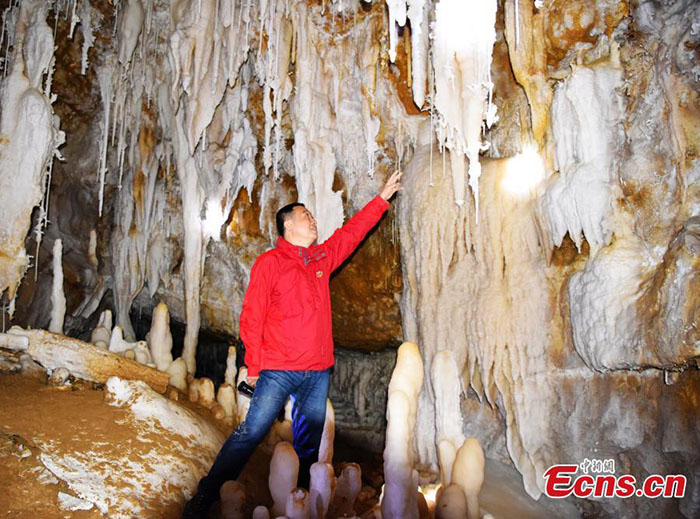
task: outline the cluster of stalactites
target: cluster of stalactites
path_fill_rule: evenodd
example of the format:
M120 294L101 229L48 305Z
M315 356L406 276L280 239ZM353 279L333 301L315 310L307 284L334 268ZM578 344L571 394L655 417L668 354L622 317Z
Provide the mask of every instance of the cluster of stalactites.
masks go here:
M396 60L397 26L404 26L408 19L411 27L411 80L414 102L421 109L426 98L428 71L431 75L431 111L436 125L434 130L441 146L449 148L455 201L461 208L467 195L465 182L467 158L469 183L473 194L478 216L478 181L481 174L479 153L489 147L481 139L483 125L490 126L497 120L496 109L491 99L493 85L490 76L492 52L496 37L495 27L497 4L496 0L441 0L430 13L430 3L423 0L386 0L389 16L390 60ZM430 43L428 39L428 25L431 15L433 19ZM429 54L432 58L430 70L427 63Z

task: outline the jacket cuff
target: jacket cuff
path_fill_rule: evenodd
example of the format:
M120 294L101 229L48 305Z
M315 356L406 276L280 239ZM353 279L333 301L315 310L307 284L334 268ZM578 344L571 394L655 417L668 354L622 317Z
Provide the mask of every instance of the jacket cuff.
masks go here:
M384 200L381 196L382 195L376 195L376 196L373 201L374 201L379 204L382 208L384 210L388 209L389 205L390 205L388 201Z
M260 370L259 366L248 366L247 376L254 377L260 376L259 375Z

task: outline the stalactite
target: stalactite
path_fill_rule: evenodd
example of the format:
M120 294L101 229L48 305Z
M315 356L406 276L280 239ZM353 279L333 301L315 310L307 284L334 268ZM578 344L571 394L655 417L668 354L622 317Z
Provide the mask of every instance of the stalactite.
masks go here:
M492 86L490 74L492 48L496 37L495 32L496 2L491 0L482 2L463 2L459 0L445 0L436 5L432 53L435 76L435 107L439 116L439 123L445 132L439 139L451 152L452 171L456 204L464 205L465 195L463 188L463 163L460 157L466 156L469 161L469 184L473 193L477 216L479 212L479 197L478 182L481 172L479 154L484 148L481 139L482 122L493 109L487 104Z
M0 234L0 247L3 251L3 259L0 263L0 294L7 292L8 299L12 301L29 262L24 246L24 241L31 224L31 211L40 204L45 190L46 173L57 148L63 143L64 135L59 129L59 120L53 113L49 99L39 90L43 75L50 69L54 48L52 33L46 22L46 7L43 2L27 1L17 8L15 25L12 31L6 26L8 46L12 38L14 47L14 58L11 70L0 86L0 103L3 108L0 118L0 134L5 136L0 145L0 216L6 224ZM3 73L8 74L9 64L6 60ZM14 33L10 39L9 32Z

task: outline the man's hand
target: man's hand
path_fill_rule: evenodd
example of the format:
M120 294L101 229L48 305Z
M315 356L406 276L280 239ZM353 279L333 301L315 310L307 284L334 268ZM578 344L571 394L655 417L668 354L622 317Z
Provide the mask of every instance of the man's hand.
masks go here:
M257 376L254 377L246 376L246 383L253 387L255 387L257 383L259 377Z
M403 172L396 170L387 181L385 185L379 194L386 202L398 191L403 189L399 182L403 173Z

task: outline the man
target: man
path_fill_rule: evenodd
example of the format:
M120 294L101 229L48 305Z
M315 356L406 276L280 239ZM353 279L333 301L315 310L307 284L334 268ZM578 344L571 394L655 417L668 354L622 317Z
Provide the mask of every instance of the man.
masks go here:
M277 247L261 255L254 263L240 318L240 334L246 349L245 361L248 367L247 380L255 389L245 421L231 434L221 449L207 476L200 481L197 494L185 506L184 518L205 517L210 504L219 499L219 489L224 482L238 477L255 448L266 435L288 398L292 398L293 446L300 460L298 485L308 487L310 465L317 461L325 416L330 370L334 363L329 282L331 273L342 264L379 220L388 207L388 200L401 188L399 183L402 173L397 171L389 179L379 194L321 245L313 245L317 238L316 222L312 214L300 203L289 204L278 211L276 221L278 233Z

